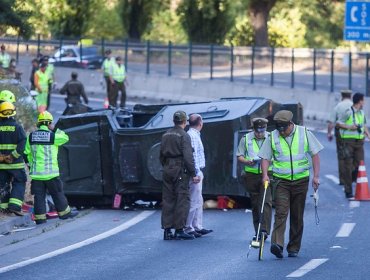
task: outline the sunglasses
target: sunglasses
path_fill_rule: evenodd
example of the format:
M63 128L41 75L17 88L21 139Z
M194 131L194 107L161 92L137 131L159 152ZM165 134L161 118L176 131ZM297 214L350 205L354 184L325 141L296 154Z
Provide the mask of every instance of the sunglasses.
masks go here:
M290 123L276 123L275 125L277 130L281 132L286 131L289 126Z

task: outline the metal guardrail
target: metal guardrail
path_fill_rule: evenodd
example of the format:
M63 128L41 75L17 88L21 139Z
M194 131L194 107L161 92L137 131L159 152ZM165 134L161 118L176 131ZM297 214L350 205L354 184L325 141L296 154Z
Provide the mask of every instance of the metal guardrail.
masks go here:
M103 56L106 49L111 49L114 56L122 55L127 71L143 72L149 75L152 73L170 76L180 76L186 78L193 78L226 79L231 82L238 81L252 84L261 83L292 88L303 87L314 91L323 90L332 92L347 88L370 95L369 68L369 54L365 52L351 52L339 50L299 48L275 48L205 45L198 45L190 43L186 45L175 45L170 42L166 45L149 42L134 42L127 39L120 41L108 41L104 39L94 40L92 45L98 47ZM52 40L43 40L39 35L37 39L27 40L20 38L0 38L0 43L5 45L12 50L18 63L22 52L36 56L41 53L45 55L52 56L55 51L67 45L80 45L80 52L83 53L81 39L71 40L56 39Z

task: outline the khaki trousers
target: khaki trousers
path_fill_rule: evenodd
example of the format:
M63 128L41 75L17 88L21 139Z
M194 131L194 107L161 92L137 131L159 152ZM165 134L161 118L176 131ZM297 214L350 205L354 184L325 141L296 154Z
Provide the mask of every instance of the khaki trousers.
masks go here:
M290 211L290 218L289 241L287 247L287 252L299 252L301 246L304 224L303 218L305 206L306 197L308 189L309 177L303 179L291 181L274 178L278 183L277 184L275 195L275 218L271 242L283 247L284 247L284 237L286 226L286 221Z

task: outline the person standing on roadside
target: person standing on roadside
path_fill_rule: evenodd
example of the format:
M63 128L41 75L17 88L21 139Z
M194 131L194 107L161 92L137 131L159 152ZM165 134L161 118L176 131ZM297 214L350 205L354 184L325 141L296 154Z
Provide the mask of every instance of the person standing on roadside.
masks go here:
M59 177L58 154L59 147L68 142L69 138L66 133L59 129L55 129L52 123L54 118L47 110L39 114L37 124L38 129L30 133L27 139L24 153L26 156L29 164L30 176L32 178L31 187L31 192L34 196L34 211L36 224L41 224L46 222L46 205L45 201L46 195L46 190L51 195L60 219L65 219L72 218L78 215L78 211L71 209L65 196L63 191L62 182Z
M74 105L82 103L81 102L81 96L84 100L85 104L88 104L88 98L85 92L83 84L78 80L78 76L77 72L72 72L71 75L71 80L69 81L61 88L60 93L63 94L67 94L66 102L68 107L68 104Z
M111 88L110 75L111 67L114 63L115 65L115 60L112 56L112 53L110 49L109 49L105 51L105 58L102 64L102 68L104 79L106 83L106 88L107 96L109 99L109 96Z
M30 81L31 85L30 90L34 90L36 89L35 82L35 74L37 70L38 72L39 68L39 63L38 59L33 59L31 63L32 63L31 73L30 77Z
M117 107L117 103L119 91L121 92L120 104L120 108L125 108L126 98L126 89L125 85L126 81L126 74L125 67L123 64L122 58L119 55L116 59L116 63L112 64L111 66L110 73L110 77L111 89L108 96L109 104L110 106Z
M334 134L336 142L338 165L339 181L339 185L344 185L344 171L345 169L344 160L346 156L345 154L345 150L343 146L343 142L340 137L339 128L336 124L338 119L343 119L343 115L345 115L347 111L351 107L353 103L351 98L352 92L351 90L341 90L341 101L335 106L330 115L330 119L328 121L328 130L327 137L330 142L333 138L333 134L332 132L334 128Z
M290 218L289 241L287 247L288 257L297 257L301 247L304 223L303 219L306 197L308 189L311 165L308 157L312 158L313 172L312 186L315 191L319 188L320 159L319 154L323 147L313 134L305 127L294 124L292 120L293 116L293 112L286 110L280 110L274 116L274 120L276 125L276 129L270 133L270 138L266 138L258 154L262 160L261 164L262 168L262 178L263 182L270 181L268 170L271 160L274 180L277 184L275 192L275 218L272 235L270 252L278 258L283 258L283 252L286 223L289 214Z
M264 187L262 179L261 159L257 156L260 149L266 138L270 137L270 133L266 131L268 122L268 120L264 118L252 118L253 130L240 139L237 156L239 162L244 165L243 179L246 190L250 195L251 204L255 234L252 240L256 240L259 222L262 221L261 226L261 239L262 234L265 240L270 233L272 210L272 200L271 187L267 188L262 220L260 218L260 214L264 191Z
M190 136L184 131L187 121L187 114L183 111L176 111L173 116L174 127L169 129L162 137L160 152L160 161L163 168L162 181L163 179L162 198L162 209L161 224L164 231L164 240L181 239L185 240L194 239L194 235L187 234L184 230L190 206L189 189L189 180L191 177L194 183L199 183L200 179L196 174ZM175 233L171 232L174 227Z
M191 141L191 145L193 149L193 157L195 165L196 175L199 179L199 182L193 182L193 179L190 179L189 183L190 199L190 208L185 227L185 232L197 238L210 233L214 230L203 228L203 205L202 188L202 184L204 176L203 172L205 167L205 160L204 149L202 141L200 136L200 132L203 127L203 121L201 115L197 114L192 114L189 118L189 125L190 127L187 133L190 137Z
M46 74L46 69L47 65L43 62L40 66L40 69L35 72L34 79L36 90L39 94L35 97L36 101L39 113L40 113L46 110L47 106L48 91L49 83L49 76L47 72Z
M11 57L5 50L5 45L1 45L0 50L0 65L3 69L8 70L8 69L10 65Z
M365 100L364 98L364 94L358 93L353 94L353 104L340 119L337 120L337 125L340 129L340 136L343 143L344 155L344 180L345 194L346 198L352 200L353 196L352 185L353 179L357 178L358 167L361 160L364 160L364 144L365 136L370 137L368 129L366 125L366 119L363 109Z
M48 76L48 90L47 101L47 105L46 110L48 110L50 105L51 94L53 87L55 78L54 73L54 65L50 64L49 61L49 56L44 56L42 59L42 63L46 64L46 69L45 71Z

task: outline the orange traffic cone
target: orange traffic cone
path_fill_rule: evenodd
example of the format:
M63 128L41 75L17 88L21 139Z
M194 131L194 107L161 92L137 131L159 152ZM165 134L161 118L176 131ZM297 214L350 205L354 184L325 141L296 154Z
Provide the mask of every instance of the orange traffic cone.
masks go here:
M108 98L105 98L103 107L106 109L110 106L109 105Z
M356 184L355 200L370 200L370 198L368 186L368 179L366 173L366 169L364 163L364 162L365 161L361 160L358 168L358 172Z

